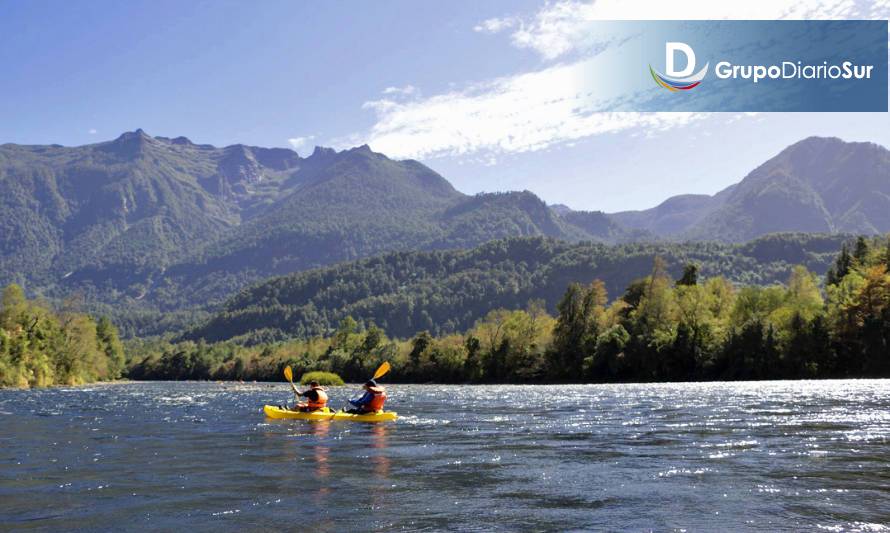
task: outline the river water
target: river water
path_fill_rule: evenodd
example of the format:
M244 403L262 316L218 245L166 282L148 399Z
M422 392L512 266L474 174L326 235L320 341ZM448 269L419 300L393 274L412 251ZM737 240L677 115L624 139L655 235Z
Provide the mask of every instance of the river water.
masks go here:
M264 403L281 403L289 399L285 384L127 383L30 391L0 391L0 528L215 530L223 529L406 530L508 530L629 529L890 531L890 380L563 386L470 386L392 385L388 406L400 413L400 421L382 424L266 420L260 410ZM345 387L330 391L336 405L356 389Z

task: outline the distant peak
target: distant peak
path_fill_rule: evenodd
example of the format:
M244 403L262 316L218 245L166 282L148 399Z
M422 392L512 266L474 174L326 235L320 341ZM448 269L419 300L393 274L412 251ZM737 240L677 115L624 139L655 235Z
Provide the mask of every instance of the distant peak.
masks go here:
M809 136L794 144L817 143L846 143L838 137L830 136L831 137L819 136Z
M236 155L248 157L252 157L251 148L243 144L233 144L235 145L230 145L223 148L224 152L228 155Z
M327 156L336 155L337 152L332 148L327 147L315 146L314 150L310 157L323 157Z
M832 137L810 136L799 141L789 146L788 149L804 148L815 149L819 149L826 146L838 146L848 144L841 139L836 137Z
M351 148L340 153L355 157L363 158L368 159L366 158L388 159L385 154L379 153L373 151L368 144L363 144L363 145Z
M564 204L553 204L548 207L555 212L560 215L564 215L573 211L574 210Z
M104 144L104 150L125 157L133 157L141 155L148 146L156 141L145 133L141 128L131 132L126 132L122 134L116 139L110 142Z
M775 161L793 161L797 164L806 163L812 158L822 159L836 157L838 153L852 150L856 151L867 150L887 150L879 145L868 142L848 142L837 137L831 137L809 136L785 148L775 157L769 160L765 164Z
M368 144L363 144L363 145L356 147L352 148L350 151L354 152L369 153L374 153Z
M150 139L150 137L140 128L133 131L125 132L120 135L116 140L118 141L122 140L143 139Z
M272 148L250 147L251 152L258 162L263 165L278 170L285 170L293 168L299 164L300 158L296 151L286 148Z

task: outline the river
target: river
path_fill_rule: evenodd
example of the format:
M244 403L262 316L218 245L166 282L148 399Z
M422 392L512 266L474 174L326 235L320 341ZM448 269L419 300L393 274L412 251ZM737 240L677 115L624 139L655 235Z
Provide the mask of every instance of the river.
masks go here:
M559 386L473 386L391 385L388 406L401 414L398 422L379 424L266 420L261 405L287 401L287 385L180 382L125 383L28 391L0 390L0 529L148 529L200 531L225 529L396 530L508 530L629 529L890 531L890 380L827 381ZM346 387L329 391L336 406L357 389Z

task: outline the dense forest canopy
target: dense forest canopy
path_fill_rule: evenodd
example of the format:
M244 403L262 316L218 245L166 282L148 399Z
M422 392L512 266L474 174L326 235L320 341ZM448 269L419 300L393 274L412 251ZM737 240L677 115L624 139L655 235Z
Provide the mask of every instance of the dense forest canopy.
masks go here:
M374 324L397 337L406 338L426 329L436 336L468 330L481 317L498 308L521 309L531 300L543 300L545 310L553 314L566 286L573 282L587 284L599 278L614 299L635 279L648 275L655 256L662 257L670 274L676 277L687 263L698 264L702 277L722 276L736 284L763 286L786 282L794 264L800 264L822 276L847 237L834 235L776 234L739 245L716 243L675 243L606 245L595 243L570 243L539 237L515 238L493 241L474 249L425 252L399 252L276 278L244 290L226 303L222 311L185 335L183 339L215 341L234 339L248 343L261 343L291 338L329 335L347 315L364 325Z
M96 321L84 314L75 311L70 304L55 312L44 303L27 300L21 288L16 285L8 285L2 292L0 299L0 387L30 387L60 384L71 385L116 378L120 376L125 364L124 351L115 327L108 318L103 317Z
M647 271L610 297L610 287L600 279L567 282L552 310L543 299L532 298L519 305L490 309L463 331L435 334L423 329L402 340L390 338L382 327L345 315L329 333L288 340L249 344L233 342L133 340L128 343L128 364L115 327L104 317L97 321L79 311L71 300L55 311L44 302L27 300L20 286L8 285L0 299L0 386L30 387L113 379L123 374L136 379L281 379L281 369L290 364L299 375L311 371L335 372L350 380L363 380L385 360L394 366L388 380L418 382L586 382L853 377L890 377L890 239L861 237L833 256L823 280L801 264L789 269L784 284L740 285L720 275L708 275L702 265L691 260L674 271L660 254L650 258ZM571 253L572 246L541 239L493 242L486 252L491 257L515 244L531 250L554 248ZM784 238L745 245L749 253L787 255L794 250ZM440 269L448 256L436 253L424 256ZM478 258L450 257L450 266L461 259L475 265ZM521 268L536 270L544 268L532 261ZM813 257L798 249L801 258Z
M583 382L719 380L848 377L890 377L890 239L858 239L853 247L844 246L829 269L822 289L819 278L802 265L792 268L784 285L737 286L720 276L702 277L699 265L690 262L674 277L660 255L650 262L648 275L632 281L610 304L607 286L600 280L568 283L552 317L541 300L532 300L522 308L491 310L465 333L434 336L424 330L407 340L391 340L377 325L363 327L350 316L342 318L332 335L250 346L227 342L141 342L133 346L130 376L149 379L280 379L282 367L292 365L298 373L311 370L333 371L351 380L363 380L383 361L391 361L393 368L388 380L418 382Z

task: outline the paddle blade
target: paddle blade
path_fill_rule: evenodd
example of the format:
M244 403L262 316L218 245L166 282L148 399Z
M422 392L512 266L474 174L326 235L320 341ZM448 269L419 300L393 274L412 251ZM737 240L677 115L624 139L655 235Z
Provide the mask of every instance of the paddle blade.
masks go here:
M389 362L383 362L374 374L372 379L376 380L386 374L391 368Z
M290 366L286 366L284 369L284 376L289 382L293 382L293 374L292 370Z

